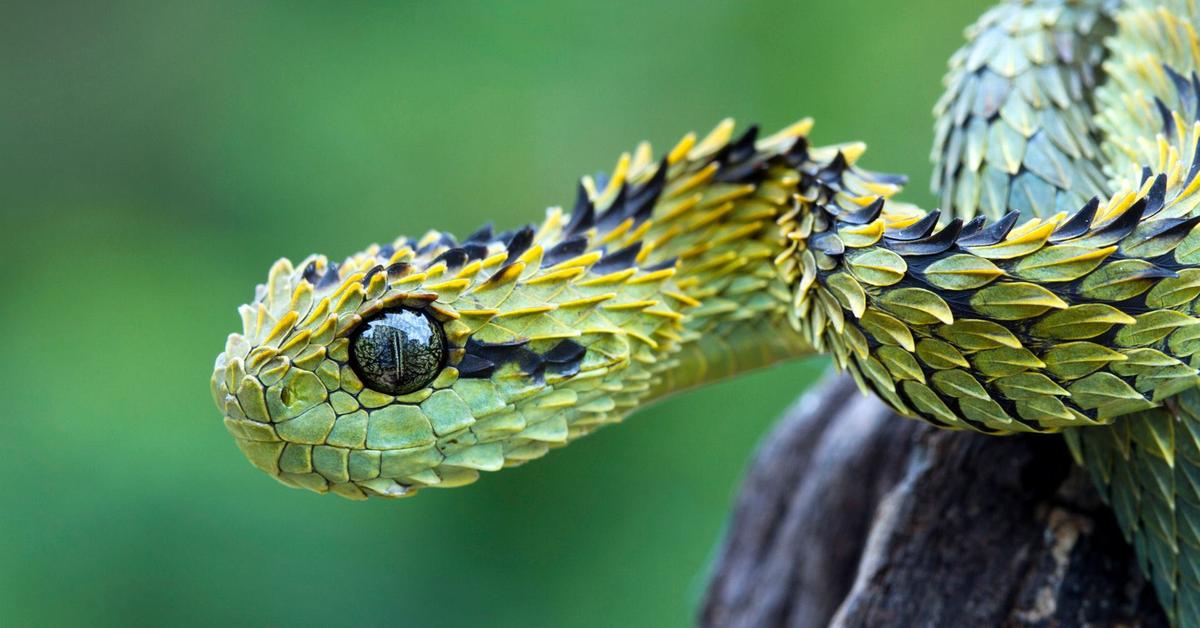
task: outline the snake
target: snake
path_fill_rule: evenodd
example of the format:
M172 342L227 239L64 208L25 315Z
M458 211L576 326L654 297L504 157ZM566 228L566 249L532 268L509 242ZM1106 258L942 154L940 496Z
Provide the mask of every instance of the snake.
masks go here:
M945 93L936 106L933 188L941 209L928 211L898 199L907 178L866 169L864 143L817 144L808 118L768 135L725 119L703 138L690 133L663 154L642 142L605 173L581 178L569 209L551 206L540 221L499 233L490 224L460 239L440 231L373 244L337 263L324 255L274 262L215 362L210 388L227 428L250 463L286 485L356 499L401 497L473 483L482 474L525 464L672 394L788 360L822 354L898 413L942 428L995 434L1059 433L1111 508L1173 625L1200 625L1200 111L1200 11L1195 0L1011 0L993 7L966 31L967 42L950 60Z

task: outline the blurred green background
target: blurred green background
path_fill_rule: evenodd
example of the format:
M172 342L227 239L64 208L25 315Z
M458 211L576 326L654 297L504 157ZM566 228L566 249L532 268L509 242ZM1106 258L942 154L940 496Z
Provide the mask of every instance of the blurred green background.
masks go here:
M688 129L704 131L726 114L773 130L807 114L816 117L815 141L866 140L868 167L911 174L910 199L926 204L931 117L946 59L985 3L942 0L694 3L332 3L268 2L211 4L182 1L7 5L0 20L0 239L0 322L9 330L0 370L7 384L0 454L0 625L126 624L683 625L691 621L737 485L758 438L824 367L820 361L789 365L671 400L541 461L455 491L427 491L413 501L356 503L283 488L247 464L225 432L207 389L211 365L244 302L275 258L321 251L339 258L370 242L436 227L462 234L488 219L503 227L538 218L546 205L569 202L577 175L609 167L620 151L647 137L664 150Z

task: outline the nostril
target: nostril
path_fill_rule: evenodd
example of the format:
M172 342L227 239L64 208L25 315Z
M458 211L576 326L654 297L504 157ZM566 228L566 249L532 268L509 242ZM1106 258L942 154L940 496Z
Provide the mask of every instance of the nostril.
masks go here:
M296 417L316 405L325 401L327 397L326 387L316 375L308 371L292 367L281 381L268 388L266 392L266 400L270 417L273 422L285 421Z

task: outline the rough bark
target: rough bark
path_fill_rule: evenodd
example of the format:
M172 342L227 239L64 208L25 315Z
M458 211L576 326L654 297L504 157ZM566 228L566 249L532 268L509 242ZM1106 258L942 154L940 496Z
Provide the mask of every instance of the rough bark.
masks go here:
M940 430L896 416L872 398L862 396L847 377L831 377L800 400L764 442L743 486L698 619L705 626L1166 626L1166 622L1112 516L1080 469L1074 465L1060 436L993 437Z

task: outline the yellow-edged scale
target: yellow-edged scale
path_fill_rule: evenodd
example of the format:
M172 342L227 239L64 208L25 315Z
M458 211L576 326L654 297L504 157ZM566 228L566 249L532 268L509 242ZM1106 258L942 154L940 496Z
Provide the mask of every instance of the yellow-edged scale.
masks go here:
M700 141L690 134L662 157L642 143L601 180L584 177L570 213L551 207L541 223L500 233L486 227L460 240L439 231L369 247L337 264L320 255L274 264L216 362L211 388L228 430L253 464L288 485L355 498L409 496L424 487L458 487L490 472L535 459L672 392L820 351L899 412L941 426L996 434L1061 431L1113 507L1174 623L1200 626L1200 324L1195 305L1200 294L1200 100L1198 10L1195 1L1022 0L992 9L968 31L969 43L953 57L938 115L934 183L944 210L929 212L892 200L905 180L861 169L862 143L815 147L807 119L766 138L724 121Z

